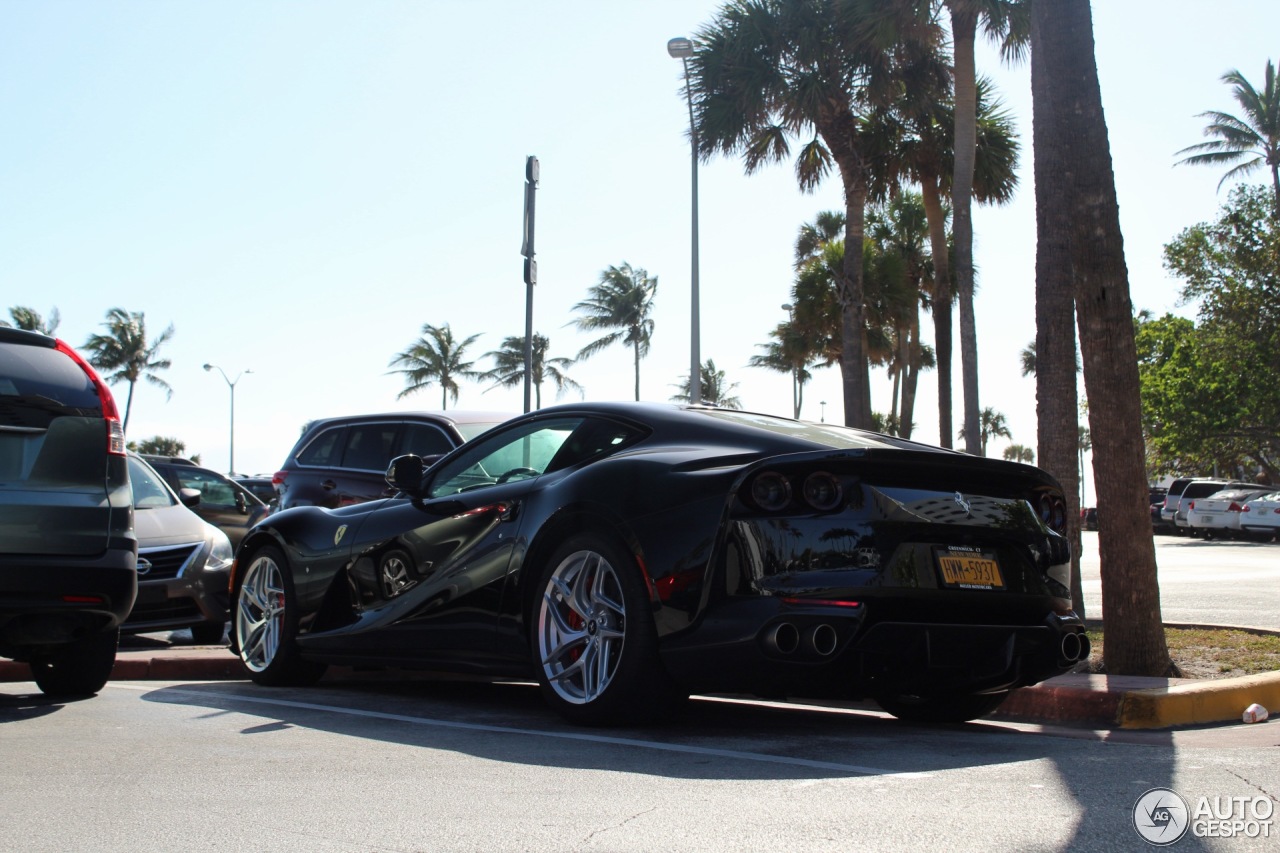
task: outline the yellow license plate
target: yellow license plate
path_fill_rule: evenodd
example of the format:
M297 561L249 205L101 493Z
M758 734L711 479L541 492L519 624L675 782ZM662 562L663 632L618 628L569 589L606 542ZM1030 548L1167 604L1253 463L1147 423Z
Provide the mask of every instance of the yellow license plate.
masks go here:
M948 586L969 589L1004 589L1005 585L998 562L992 553L942 550L937 553L937 560L944 584Z

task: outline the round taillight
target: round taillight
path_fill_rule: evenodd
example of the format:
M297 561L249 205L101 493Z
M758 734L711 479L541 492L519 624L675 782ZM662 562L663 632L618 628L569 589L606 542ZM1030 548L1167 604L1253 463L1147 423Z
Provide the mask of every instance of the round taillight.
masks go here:
M791 496L791 488L787 479L779 473L769 471L762 473L755 477L750 486L750 495L752 502L762 510L774 512L784 509L790 502Z
M805 479L803 486L803 495L805 502L818 511L830 511L838 508L843 497L843 491L840 483L835 476L827 472L814 472Z

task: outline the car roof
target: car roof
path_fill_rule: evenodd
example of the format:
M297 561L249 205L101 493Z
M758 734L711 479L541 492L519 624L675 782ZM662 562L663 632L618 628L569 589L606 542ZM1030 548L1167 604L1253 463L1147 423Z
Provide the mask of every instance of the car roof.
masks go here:
M381 420L392 421L419 418L442 422L458 424L485 423L498 423L513 418L514 414L510 412L503 412L472 410L449 410L427 411L406 411L359 413L315 419L310 423L310 429L323 425L342 422Z

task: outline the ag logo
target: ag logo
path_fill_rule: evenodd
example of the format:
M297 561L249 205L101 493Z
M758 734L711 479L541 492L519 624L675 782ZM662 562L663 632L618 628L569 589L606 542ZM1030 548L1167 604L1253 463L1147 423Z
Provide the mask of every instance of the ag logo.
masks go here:
M1167 846L1178 842L1186 833L1190 823L1190 813L1182 797L1170 789L1161 787L1148 790L1136 802L1133 809L1133 823L1136 831L1145 841L1158 846Z

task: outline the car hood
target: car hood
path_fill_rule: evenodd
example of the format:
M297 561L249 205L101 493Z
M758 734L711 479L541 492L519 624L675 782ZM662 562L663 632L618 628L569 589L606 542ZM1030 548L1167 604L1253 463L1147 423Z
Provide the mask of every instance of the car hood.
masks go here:
M167 507L154 507L135 510L135 529L140 548L185 544L203 541L206 535L206 523L185 506L175 505Z

